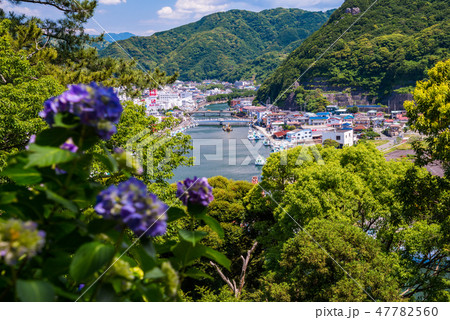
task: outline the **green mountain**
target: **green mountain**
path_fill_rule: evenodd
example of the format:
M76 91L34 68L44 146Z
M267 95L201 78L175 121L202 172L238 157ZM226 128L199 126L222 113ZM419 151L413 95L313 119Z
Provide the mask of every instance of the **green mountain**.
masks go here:
M288 9L278 8L257 13L243 10L233 10L209 15L196 22L167 31L157 33L149 37L134 37L124 41L119 41L120 45L145 68L152 69L157 67L169 73L180 72L180 80L190 80L217 79L231 81L255 77L261 80L265 79L281 62L287 55L327 21L332 12L310 12L298 9ZM109 56L119 58L127 58L126 54L116 44L112 44L100 52L100 56Z
M364 11L375 1L371 0L348 0L332 14L328 22L301 44L263 84L258 93L258 100L264 102L270 98L272 102L278 97L282 105L286 98L289 106L295 105L295 95L281 95L315 60L319 58L332 43L355 21L360 18L350 30L302 77L298 84L307 88L321 88L325 91L352 91L369 96L369 101L387 103L395 96L394 91L405 92L405 88L411 86L425 77L425 70L433 66L436 62L450 57L450 8L448 0L380 0L363 16Z
M112 33L106 34L104 35L104 39L103 41L91 44L91 46L96 48L100 51L106 48L107 46L115 41L125 40L135 36L134 34L128 32L124 32L122 33ZM95 37L97 36L92 36Z

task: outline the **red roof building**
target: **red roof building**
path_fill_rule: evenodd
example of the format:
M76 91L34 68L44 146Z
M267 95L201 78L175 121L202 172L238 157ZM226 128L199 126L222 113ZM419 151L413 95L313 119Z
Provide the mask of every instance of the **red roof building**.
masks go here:
M281 139L285 137L288 132L291 132L288 130L282 130L284 131L280 131L273 134L273 136L277 139Z

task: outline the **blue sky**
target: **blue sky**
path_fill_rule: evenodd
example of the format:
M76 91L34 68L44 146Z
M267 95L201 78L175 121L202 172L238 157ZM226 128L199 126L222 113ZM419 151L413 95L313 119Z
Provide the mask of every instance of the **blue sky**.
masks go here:
M233 1L215 0L167 0L163 1L149 0L100 0L93 20L89 21L86 27L89 33L98 34L104 29L108 32L129 32L139 35L150 35L158 31L167 30L191 22L197 21L202 17L211 13L233 9L243 9L255 11L279 7L292 8L299 8L307 10L322 11L339 7L345 0L237 0ZM20 13L42 17L55 17L59 15L56 9L40 6L25 4L18 6L13 6L5 0L0 0L0 7L7 11L11 10Z

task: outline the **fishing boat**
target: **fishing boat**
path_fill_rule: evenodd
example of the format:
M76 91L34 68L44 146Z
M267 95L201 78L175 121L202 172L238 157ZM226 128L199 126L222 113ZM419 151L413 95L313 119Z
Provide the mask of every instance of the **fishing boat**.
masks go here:
M230 124L226 125L228 126L223 126L223 131L228 132L232 132L233 130Z
M261 156L260 156L256 159L255 164L255 166L264 166L266 162L265 158Z

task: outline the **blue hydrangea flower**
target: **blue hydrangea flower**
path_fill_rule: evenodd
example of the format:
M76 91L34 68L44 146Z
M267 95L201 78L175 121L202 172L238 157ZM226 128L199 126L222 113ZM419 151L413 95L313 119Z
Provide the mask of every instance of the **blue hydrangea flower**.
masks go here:
M43 247L45 243L45 232L37 229L37 224L34 222L25 222L14 219L4 221L0 221L0 261L3 260L8 265L14 265L18 262L20 258L30 258L36 255Z
M44 109L40 114L51 127L54 123L54 118L57 113L65 113L72 114L80 118L82 124L96 128L98 135L105 140L109 140L113 134L115 134L117 130L116 126L120 119L123 109L119 99L112 88L101 87L94 83L88 85L71 85L68 90L59 96L51 98L44 103Z
M206 207L211 203L214 199L212 192L212 188L209 184L207 178L201 178L194 177L194 179L187 179L182 182L178 182L177 187L177 196L183 203L185 205L191 204L196 205L200 205Z
M145 184L134 178L132 178L127 181L122 183L117 186L111 186L107 189L101 192L97 198L97 204L94 209L98 214L106 218L118 220L125 224L135 233L139 236L145 234L154 237L162 235L166 232L167 222L167 214L168 206L157 198L156 195L149 193Z

